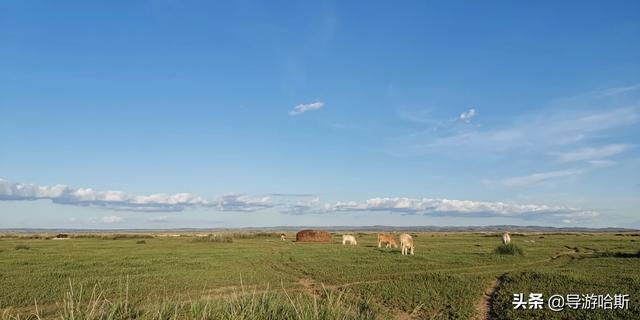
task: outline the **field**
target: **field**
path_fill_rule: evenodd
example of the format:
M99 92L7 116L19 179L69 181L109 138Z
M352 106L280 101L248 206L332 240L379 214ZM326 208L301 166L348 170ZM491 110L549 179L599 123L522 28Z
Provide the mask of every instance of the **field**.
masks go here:
M64 240L53 240L35 236L5 235L0 238L0 319L52 318L61 319L425 319L640 319L640 237L636 234L577 233L573 234L512 234L512 242L524 251L523 255L498 254L494 251L501 241L498 234L466 233L413 233L416 244L416 256L402 256L399 249L377 249L376 233L355 233L359 246L342 246L337 231L332 243L297 243L291 240L281 241L276 234L223 234L205 237L188 234L172 237L137 235L82 236ZM518 293L528 294L536 292L548 297L554 294L630 294L628 309L566 310L554 312L546 308L539 310L513 310L512 295Z

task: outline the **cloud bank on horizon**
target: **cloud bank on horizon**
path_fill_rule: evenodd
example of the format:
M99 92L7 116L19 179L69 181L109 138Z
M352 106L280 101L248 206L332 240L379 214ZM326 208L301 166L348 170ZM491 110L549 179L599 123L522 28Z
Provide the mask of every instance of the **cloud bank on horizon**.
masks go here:
M271 196L251 196L236 194L228 194L211 200L189 193L138 195L132 195L119 191L97 191L90 188L72 188L64 185L42 186L12 182L0 178L0 201L20 201L49 200L57 204L91 207L114 210L140 212L178 212L197 207L207 208L217 211L250 212L273 208L279 209L280 213L297 215L360 212L384 212L414 215L445 216L506 217L534 218L541 217L561 219L567 221L593 218L599 215L597 211L561 206L556 206L463 200L422 198L392 197L379 197L367 199L363 202L353 201L340 201L333 203L321 203L318 197L302 202L275 202ZM109 223L122 221L108 217Z
M201 207L212 208L219 211L255 211L261 209L273 207L271 197L266 196L260 197L253 197L237 194L226 194L216 199L210 200L188 193L168 194L132 195L119 191L97 191L90 188L71 188L64 185L42 186L12 182L0 179L0 200L50 200L54 203L70 205L92 207L125 211L162 212L179 212L188 208Z

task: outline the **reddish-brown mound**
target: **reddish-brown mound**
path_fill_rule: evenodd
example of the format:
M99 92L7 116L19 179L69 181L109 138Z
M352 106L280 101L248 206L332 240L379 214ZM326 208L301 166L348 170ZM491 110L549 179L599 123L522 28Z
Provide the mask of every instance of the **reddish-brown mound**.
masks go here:
M331 240L331 234L327 232L318 230L302 230L296 234L296 241L299 242L330 242Z

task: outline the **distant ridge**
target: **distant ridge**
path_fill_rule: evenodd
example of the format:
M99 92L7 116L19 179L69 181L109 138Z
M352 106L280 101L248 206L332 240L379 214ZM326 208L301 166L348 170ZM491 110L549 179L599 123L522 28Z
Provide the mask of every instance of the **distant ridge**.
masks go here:
M82 229L60 228L0 228L0 232L6 233L9 232L15 233L78 232L108 233L121 232L192 232L221 231L295 231L305 229L316 229L330 231L404 231L427 232L497 232L507 230L513 232L638 232L640 229L611 227L603 228L573 227L526 226L510 225L474 226L394 226L375 225L371 226L286 226L264 227L219 228L179 228L157 229Z

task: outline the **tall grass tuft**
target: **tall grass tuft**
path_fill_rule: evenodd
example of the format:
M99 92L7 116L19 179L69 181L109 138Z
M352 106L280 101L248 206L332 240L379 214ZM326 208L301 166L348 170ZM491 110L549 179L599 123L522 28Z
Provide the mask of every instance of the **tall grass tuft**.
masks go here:
M232 236L224 234L209 234L209 235L202 237L197 237L190 239L190 242L208 242L227 243L232 243L234 239Z
M504 244L499 246L495 249L495 253L499 254L508 255L524 255L524 252L522 248L512 243L508 243L510 244Z
M116 320L139 319L142 313L135 304L131 303L129 299L129 286L127 280L126 284L120 286L118 297L110 300L105 297L103 291L99 290L98 286L94 286L89 295L85 297L83 286L75 289L73 283L69 280L69 290L64 295L62 306L63 308L61 318L65 320Z
M29 250L30 248L30 246L22 244L19 244L14 247L15 250Z
M343 300L343 292L325 291L319 294L291 293L284 289L280 292L266 290L262 293L248 292L243 289L224 298L204 298L186 301L174 300L164 300L159 304L149 304L141 306L129 300L129 285L121 286L116 297L106 297L104 293L98 286L94 286L90 292L85 292L82 286L75 286L69 280L69 289L64 295L62 304L63 310L55 318L63 320L127 320L131 319L152 320L180 320L185 319L208 320L278 319L305 320L334 320L377 319L377 314L373 308L365 303L348 303ZM41 319L37 312L33 315L23 316L6 311L0 315L1 320Z
M345 320L356 319L375 319L374 315L370 313L369 309L345 303L342 298L342 293L327 292L321 296L302 294L293 295L283 289L283 292L266 292L260 293L254 292L250 293L242 291L221 299L203 299L186 302L166 302L150 310L143 318L148 319L168 320L187 319L199 319L203 320L214 319L228 320L245 319L289 319L308 320L335 319Z

